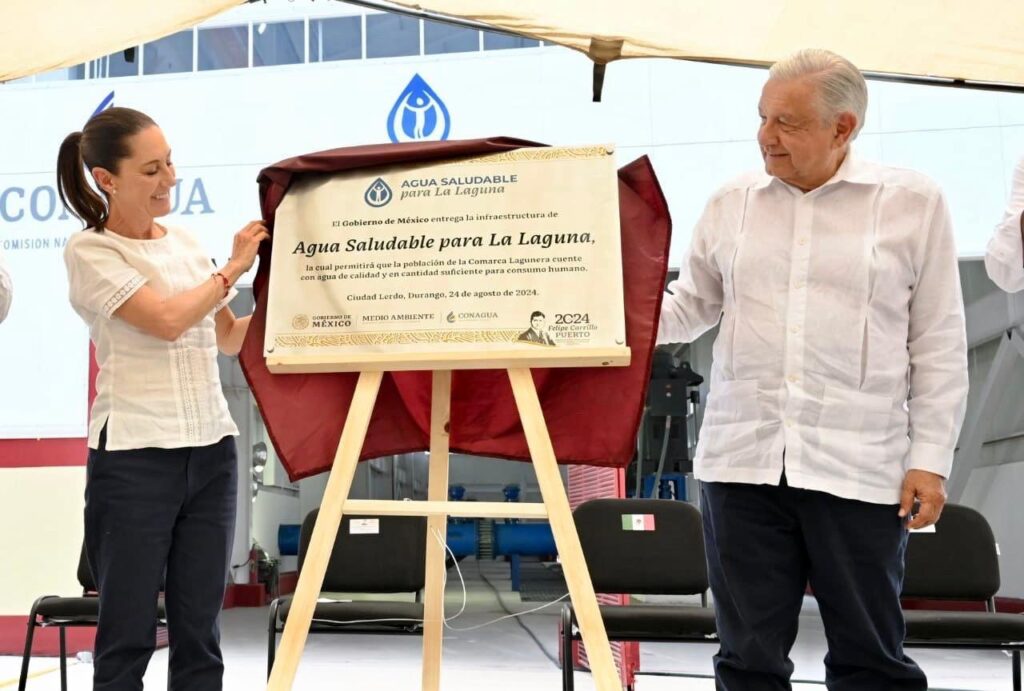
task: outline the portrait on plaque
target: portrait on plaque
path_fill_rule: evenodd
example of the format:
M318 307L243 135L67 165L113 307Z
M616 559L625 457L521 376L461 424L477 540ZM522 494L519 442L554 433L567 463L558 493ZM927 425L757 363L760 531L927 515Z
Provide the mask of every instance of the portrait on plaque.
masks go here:
M517 340L532 343L544 345L554 346L555 344L546 330L545 325L546 316L543 312L535 311L530 314L530 327L518 336Z

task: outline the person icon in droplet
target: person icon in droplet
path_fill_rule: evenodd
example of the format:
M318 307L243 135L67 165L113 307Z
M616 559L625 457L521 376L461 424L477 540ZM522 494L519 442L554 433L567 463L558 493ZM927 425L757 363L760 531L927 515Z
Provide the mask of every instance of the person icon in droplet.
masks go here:
M434 102L427 93L409 93L406 97L403 104L404 109L413 113L415 118L415 122L411 136L415 139L423 139L430 133L426 131L426 126L427 112L434 107Z
M369 195L372 202L379 205L382 204L389 194L387 187L381 182L379 181L370 188Z

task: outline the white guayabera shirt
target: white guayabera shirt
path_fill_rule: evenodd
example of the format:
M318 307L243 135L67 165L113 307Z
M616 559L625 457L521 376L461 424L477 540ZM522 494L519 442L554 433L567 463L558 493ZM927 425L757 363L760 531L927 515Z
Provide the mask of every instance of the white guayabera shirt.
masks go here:
M129 239L108 231L98 233L90 229L71 235L64 254L68 272L71 305L88 326L99 366L96 397L92 407L89 431L89 448L97 449L100 434L106 424L106 448L113 451L148 447L177 448L214 444L225 436L239 433L229 413L219 376L214 315L238 292L233 289L209 314L171 343L146 333L113 315L141 286L147 284L163 296L172 296L196 287L216 270L198 240L189 231L168 225L165 236L147 240Z
M0 323L4 320L9 313L13 292L11 277L3 256L2 252L0 252Z
M1021 158L1014 171L1010 196L1007 208L988 245L985 260L987 274L999 287L1008 292L1016 292L1024 289L1024 247L1022 247L1021 218L1024 211L1024 158Z
M784 469L790 486L827 492L842 497L876 503L897 503L905 470L913 468L948 476L965 408L968 387L964 314L953 235L948 211L939 187L919 173L859 161L849 153L833 179L807 194L764 173L749 173L722 187L708 202L676 279L663 300L658 342L690 342L722 319L714 350L709 396L695 462L696 477L705 481L778 484Z

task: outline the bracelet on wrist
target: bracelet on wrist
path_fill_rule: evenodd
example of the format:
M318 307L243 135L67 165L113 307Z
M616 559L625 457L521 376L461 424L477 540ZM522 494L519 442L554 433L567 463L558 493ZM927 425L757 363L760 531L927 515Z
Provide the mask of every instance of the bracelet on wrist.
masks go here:
M223 297L227 297L230 291L231 284L227 278L222 272L216 272L211 275L215 280L220 282L223 288Z

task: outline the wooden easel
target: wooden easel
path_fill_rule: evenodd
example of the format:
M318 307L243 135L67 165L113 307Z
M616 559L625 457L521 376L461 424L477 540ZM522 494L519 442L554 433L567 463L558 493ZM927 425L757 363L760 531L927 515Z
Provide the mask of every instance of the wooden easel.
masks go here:
M549 519L598 691L622 691L605 629L563 485L529 366L604 366L629 364L629 350L625 347L596 349L546 349L530 352L481 353L477 357L444 355L396 362L394 357L375 363L379 370L368 371L364 362L341 437L267 689L273 691L291 690L343 512L361 515L411 515L428 517L424 609L422 691L439 691L442 653L445 551L434 535L446 535L447 516L500 518L521 517ZM453 369L507 369L544 503L448 502L451 373ZM349 500L348 497L384 370L412 370L433 368L428 499L424 501ZM268 358L268 364L309 371L314 362ZM338 371L353 365L349 362L315 363L323 371Z

